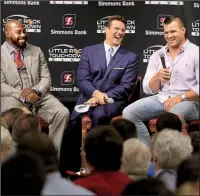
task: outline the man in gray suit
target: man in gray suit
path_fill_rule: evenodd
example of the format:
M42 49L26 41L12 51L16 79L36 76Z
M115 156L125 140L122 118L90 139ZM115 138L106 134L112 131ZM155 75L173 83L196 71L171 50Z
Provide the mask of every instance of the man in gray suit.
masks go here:
M5 31L6 40L1 47L1 112L7 109L20 106L21 105L25 105L32 109L34 107L37 111L39 116L41 116L49 125L49 136L53 141L59 153L64 129L67 126L69 117L69 110L61 104L59 100L49 93L49 90L51 86L51 78L45 58L44 54L40 48L30 44L26 43L26 34L25 30L24 25L17 20L10 20L5 26L4 33Z

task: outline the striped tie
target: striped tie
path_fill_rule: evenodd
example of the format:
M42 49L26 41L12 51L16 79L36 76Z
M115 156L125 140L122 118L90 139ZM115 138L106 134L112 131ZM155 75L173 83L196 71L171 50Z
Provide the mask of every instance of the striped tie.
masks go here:
M111 47L110 47L107 53L107 66L109 65L111 58L112 60L114 49Z

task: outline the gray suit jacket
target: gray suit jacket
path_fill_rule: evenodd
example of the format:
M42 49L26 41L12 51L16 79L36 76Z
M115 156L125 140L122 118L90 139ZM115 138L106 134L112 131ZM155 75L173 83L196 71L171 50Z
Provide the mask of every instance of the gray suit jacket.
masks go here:
M27 45L25 49L24 50L24 60L32 87L36 89L40 89L43 95L50 91L49 90L51 86L51 78L50 74L45 57L41 49L38 47L27 43ZM18 99L20 95L22 87L21 79L20 78L16 65L13 60L10 54L5 42L4 43L1 47L1 96L4 97L14 97Z

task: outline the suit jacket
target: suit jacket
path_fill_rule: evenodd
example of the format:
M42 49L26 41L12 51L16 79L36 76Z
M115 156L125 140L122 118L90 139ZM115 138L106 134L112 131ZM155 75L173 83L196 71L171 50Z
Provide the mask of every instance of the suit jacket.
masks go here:
M32 87L36 89L40 89L40 90L43 95L48 92L51 86L51 78L49 70L43 53L41 49L38 47L27 43L27 45L25 49L24 50L24 60ZM1 96L4 97L10 97L10 96L14 97L18 99L20 95L22 87L21 79L20 78L16 65L11 56L5 42L4 43L1 47Z
M120 195L126 185L132 182L132 180L125 174L119 171L105 171L103 172L97 172L90 174L90 175L80 179L75 180L74 183L83 187L93 192L97 195L107 195L105 196L111 195L115 195L113 196Z
M132 87L136 80L138 69L139 64L137 55L122 46L120 46L107 67L106 60L106 56L105 52L104 43L95 45L89 46L83 49L79 65L77 72L77 81L79 89L81 93L76 104L80 104L85 102L92 97L93 92L97 89L107 94L109 97L114 99L120 105L124 105L125 108L125 103L127 103L128 97L132 91ZM74 111L71 116L71 119L75 118L79 114Z

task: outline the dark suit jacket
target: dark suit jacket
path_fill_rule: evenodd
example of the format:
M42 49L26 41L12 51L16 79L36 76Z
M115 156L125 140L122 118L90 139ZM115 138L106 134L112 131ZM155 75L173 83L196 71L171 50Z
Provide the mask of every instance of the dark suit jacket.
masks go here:
M123 191L124 187L132 181L127 175L119 171L105 171L103 172L97 172L93 173L90 175L80 179L75 180L74 183L81 186L86 188L86 189L90 190L96 194L99 195L107 195L105 196L112 195L116 196L119 195Z
M136 54L121 46L117 51L107 67L106 60L106 56L105 52L104 43L95 45L89 46L83 49L82 53L81 58L77 72L77 80L79 89L81 93L76 104L80 104L85 102L92 97L93 92L97 89L105 93L116 102L118 106L123 105L127 102L128 97L132 91L132 86L136 80L138 69L139 64L138 63L138 58ZM79 115L77 112L73 111L72 116L71 114L71 119L73 119Z

